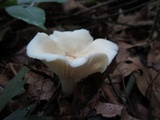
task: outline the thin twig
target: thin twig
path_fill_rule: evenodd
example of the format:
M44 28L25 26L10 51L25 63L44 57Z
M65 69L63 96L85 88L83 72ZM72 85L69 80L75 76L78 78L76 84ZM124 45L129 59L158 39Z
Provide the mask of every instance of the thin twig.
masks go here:
M85 13L94 9L96 9L103 6L111 3L117 1L115 0L111 0L109 1L108 1L98 4L87 9L76 13L73 15L78 15L84 13Z
M116 95L121 102L123 102L122 98L121 97L117 91L115 87L109 74L107 76L112 88L114 91Z
M160 70L154 78L152 78L150 77L151 80L149 85L148 85L147 89L145 93L145 96L148 97L149 92L150 88L151 90L154 83L160 75Z
M112 17L116 16L120 14L124 14L132 11L145 6L151 3L151 1L144 3L137 6L123 11L119 13L117 13L110 15L107 14L107 15L100 16L96 17L92 17L92 18L97 20L98 19L102 19L110 17Z
M24 65L27 67L33 72L44 77L50 79L53 83L54 81L55 86L59 85L58 84L58 80L55 79L49 75L43 72L36 70L32 68L26 64Z
M119 4L116 6L110 7L106 10L109 11L113 11L114 9L118 9L123 7L126 6L127 6L134 3L138 1L139 0L133 0L131 1Z

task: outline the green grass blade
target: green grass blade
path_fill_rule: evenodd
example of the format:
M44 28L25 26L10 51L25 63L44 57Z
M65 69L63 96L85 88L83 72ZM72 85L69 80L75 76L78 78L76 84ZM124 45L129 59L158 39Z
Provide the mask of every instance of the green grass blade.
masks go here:
M27 73L28 69L29 68L23 67L21 71L19 72L17 76L12 79L8 84L2 93L2 95L0 97L0 111L2 110L9 100L18 94L22 92L22 88L25 83L27 80L28 79L23 79L24 75Z

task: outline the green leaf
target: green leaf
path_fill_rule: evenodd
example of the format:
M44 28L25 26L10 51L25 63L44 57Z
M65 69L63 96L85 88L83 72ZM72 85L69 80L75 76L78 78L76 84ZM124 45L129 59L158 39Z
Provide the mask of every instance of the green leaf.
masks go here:
M24 119L22 120L53 120L53 118L52 117L48 117L36 116L29 116Z
M0 111L2 110L9 100L18 94L22 92L22 88L25 83L27 80L28 79L22 79L28 70L29 69L25 67L24 66L20 72L19 72L17 76L12 79L8 84L2 93L0 97Z
M45 18L45 13L43 9L33 6L10 6L12 7L7 7L6 10L8 14L18 19L20 19L30 24L35 25L41 28L46 30L46 27L44 26Z
M5 118L4 120L24 120L24 118L31 108L31 106L28 106L22 109L19 109L14 112Z
M41 2L54 2L63 3L67 1L68 0L17 0L18 4L32 3L36 2L40 3Z

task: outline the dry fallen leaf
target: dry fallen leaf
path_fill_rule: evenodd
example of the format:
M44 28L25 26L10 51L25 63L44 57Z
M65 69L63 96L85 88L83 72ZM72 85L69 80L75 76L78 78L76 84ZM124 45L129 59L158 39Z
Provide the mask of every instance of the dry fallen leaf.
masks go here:
M144 97L146 95L146 91L147 91L149 84L150 86L151 77L150 79L150 74L145 67L141 65L140 69L135 72L134 73L135 78L136 80L137 86L140 91L143 95Z
M54 91L55 90L53 86L53 82L48 79L44 79L44 77L31 72L28 72L26 75L27 78L29 78L27 82L28 86L29 86L28 91L29 95L32 95L29 97L35 97L40 99L38 100L49 100L51 97Z
M152 23L153 22L148 19L149 20L145 19L142 19L145 17L141 16L142 15L138 12L136 13L135 13L131 15L132 14L125 15L123 14L119 15L117 22L118 21L120 23L127 23L129 25L138 26L151 25ZM118 31L124 30L130 27L130 26L125 25L127 26L121 25L116 25L114 29L115 29L116 33Z
M139 58L137 57L131 57L130 53L126 50L128 49L132 47L133 47L133 45L125 43L126 42L120 42L118 43L119 49L119 50L118 54L116 58L118 65L117 67L111 76L113 83L117 83L122 81L122 77L123 78L131 74L132 72L137 70L138 68L139 70L139 65L138 67L137 63L139 60ZM109 83L110 82L106 79L105 78L105 82Z
M149 120L149 113L148 108L147 108L142 105L138 103L136 104L134 104L133 107L135 112L137 116L140 120Z
M160 48L159 50L160 46L160 41L159 40L155 40L151 42L150 45L150 50L148 54L148 66L151 66L157 69L158 70L160 70Z
M108 102L119 105L120 103L118 100L118 99L112 87L108 84L102 84L102 86L101 87L105 95L106 97L107 95L108 101ZM119 88L118 90L115 84L115 86L117 91L119 91ZM119 84L118 83L118 85L119 85Z
M121 118L121 120L141 120L136 118L135 118L128 114L126 110L127 109L122 109Z
M121 115L121 111L123 108L123 106L119 105L117 105L109 103L103 103L99 102L95 108L97 112L97 114L100 114L104 117L114 117L118 115L120 116Z
M140 58L138 57L132 56L128 53L128 56L124 55L123 54L125 52L125 53L126 55L127 51L126 53L125 51L127 50L124 50L125 47L123 47L122 51L123 50L124 52L121 52L120 53L118 56L118 58L120 62L116 70L113 75L114 78L114 75L118 76L118 75L122 77L123 78L124 78L132 73L134 73L134 75L136 79L136 81L138 88L143 95L145 96L146 91L150 82L149 74L147 70L141 62ZM125 44L121 44L122 46L125 46ZM127 49L129 48L128 46Z
M5 87L9 81L9 78L4 74L0 74L0 86Z
M160 87L159 89L160 83L160 76L159 72L155 70L152 68L150 68L146 69L146 68L141 66L141 71L138 71L134 73L136 79L137 85L142 94L147 97L150 102L151 106L152 116L157 120L159 120L160 118Z
M153 116L155 120L159 120L160 118L160 86L159 88L160 84L160 74L157 70L157 75L156 73L155 75L156 71L152 69L150 69L152 77L151 83L149 84L148 89L146 95L150 102L151 106L152 116Z
M51 97L55 89L54 88L53 82L48 79L45 79L44 77L31 72L28 72L25 77L29 79L27 80L26 84L26 88L22 94L18 96L14 99L10 101L10 107L11 111L13 111L19 108L23 108L23 107L28 105L32 103L32 102L36 100L43 101L48 101Z
M77 8L80 8L78 9L82 10L86 9L83 5L78 2L74 0L68 0L63 4L63 8L65 12L69 12Z

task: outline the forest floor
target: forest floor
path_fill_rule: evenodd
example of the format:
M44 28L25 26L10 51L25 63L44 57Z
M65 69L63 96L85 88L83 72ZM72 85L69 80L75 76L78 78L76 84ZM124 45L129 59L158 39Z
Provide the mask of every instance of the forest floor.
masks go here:
M41 3L38 6L44 9L46 13L46 20L45 25L48 30L44 30L12 17L7 14L4 9L0 9L0 89L0 94L2 94L11 79L17 75L24 65L30 69L24 76L28 79L23 87L23 91L11 99L0 113L0 119L3 119L18 109L22 109L29 105L34 105L31 111L25 115L49 116L58 120L78 119L97 120L160 120L160 69L160 31L159 27L160 23L159 17L160 9L158 0L133 0L129 1L125 0L69 0L66 4L54 3ZM35 35L39 32L44 32L48 34L52 34L54 30L65 31L69 31L82 28L89 30L91 34L94 38L105 38L112 41L118 45L119 49L118 53L114 60L110 66L109 70L103 74L97 73L89 76L80 82L72 97L63 96L54 80L58 79L41 61L30 58L26 55L26 46Z

